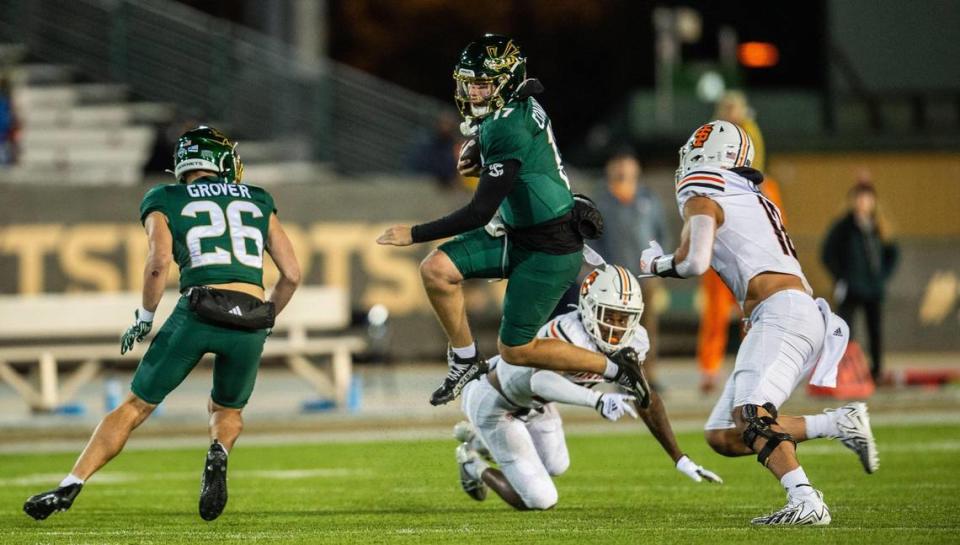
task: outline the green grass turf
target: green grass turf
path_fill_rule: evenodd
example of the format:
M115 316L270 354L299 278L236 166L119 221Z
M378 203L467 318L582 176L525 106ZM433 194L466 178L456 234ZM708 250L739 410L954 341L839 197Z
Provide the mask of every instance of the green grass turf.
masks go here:
M134 543L178 544L289 543L605 543L840 543L847 544L960 543L960 486L956 472L960 451L960 426L923 425L877 428L882 467L876 475L864 475L855 456L836 441L819 440L800 446L801 461L814 484L823 491L835 522L828 528L751 528L748 519L782 506L785 496L777 483L752 458L726 459L710 453L698 433L681 434L681 443L695 460L720 474L727 481L722 486L694 483L678 472L647 433L624 433L569 438L572 468L557 480L561 503L552 511L521 513L509 508L492 493L483 504L471 500L459 489L452 440L285 446L240 445L231 456L230 501L223 516L209 524L197 516L199 481L204 452L196 450L132 451L123 453L87 486L71 510L36 523L20 511L24 498L53 486L70 467L76 454L2 455L0 463L0 544L91 544Z

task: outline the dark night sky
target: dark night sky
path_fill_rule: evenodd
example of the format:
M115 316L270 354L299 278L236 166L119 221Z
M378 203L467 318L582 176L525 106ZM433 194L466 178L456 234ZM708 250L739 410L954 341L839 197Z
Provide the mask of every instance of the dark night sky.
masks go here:
M654 58L652 19L653 2L630 0L530 0L471 2L428 0L328 0L329 53L333 58L453 105L452 67L459 52L469 41L487 31L513 35L527 50L529 74L542 80L547 90L542 100L550 113L559 136L564 142L578 141L583 133L625 101L633 89L653 86ZM741 41L762 40L774 42L780 48L780 65L770 69L744 71L742 75L748 89L776 87L818 88L822 83L825 0L776 4L755 0L729 0L721 2L664 0L655 5L690 6L703 15L703 34L700 43L683 46L683 56L686 61L709 60L717 58L717 30L722 24L734 27ZM244 3L228 0L182 0L211 14L257 27L260 23Z
M541 98L549 110L558 134L581 134L628 97L636 87L652 87L654 79L654 52L651 2L603 0L589 2L564 0L529 0L481 3L488 9L467 9L480 3L444 3L427 0L388 2L381 0L352 0L331 3L331 56L415 90L452 102L451 71L457 55L466 43L488 30L513 35L526 49L530 74L541 79L548 92ZM781 61L776 68L747 71L744 76L747 87L818 87L822 81L821 59L824 9L821 2L779 3L772 10L769 2L749 1L717 2L661 2L657 4L692 6L703 14L703 36L700 43L683 46L684 60L717 58L717 29L723 24L734 26L741 41L766 40L780 45Z

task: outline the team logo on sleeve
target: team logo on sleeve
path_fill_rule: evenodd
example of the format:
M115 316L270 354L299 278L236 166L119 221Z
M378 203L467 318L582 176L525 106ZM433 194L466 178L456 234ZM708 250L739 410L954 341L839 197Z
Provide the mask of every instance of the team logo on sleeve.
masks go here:
M494 163L488 166L488 172L491 177L500 177L503 173L503 167L502 163Z

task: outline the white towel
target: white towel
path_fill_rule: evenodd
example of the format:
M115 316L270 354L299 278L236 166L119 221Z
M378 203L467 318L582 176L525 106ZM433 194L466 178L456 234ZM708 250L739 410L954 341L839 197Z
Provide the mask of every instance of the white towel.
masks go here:
M816 303L823 317L825 326L824 344L814 371L810 379L812 385L832 388L836 388L838 365L844 354L849 340L849 325L841 318L832 312L828 303L822 298L817 298Z

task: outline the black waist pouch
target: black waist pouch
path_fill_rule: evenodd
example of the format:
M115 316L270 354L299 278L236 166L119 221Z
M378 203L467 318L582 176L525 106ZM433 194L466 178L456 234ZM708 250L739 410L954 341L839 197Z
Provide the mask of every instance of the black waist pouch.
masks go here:
M190 309L206 322L216 325L236 329L251 331L272 328L275 322L275 305L271 302L264 302L253 296L240 292L202 287L191 288L188 297Z
M574 215L571 211L563 216L551 221L520 229L508 228L508 233L512 242L518 246L527 250L540 252L555 255L563 255L578 251L583 248L583 238L577 231L573 221Z

